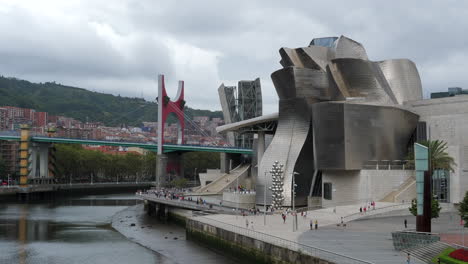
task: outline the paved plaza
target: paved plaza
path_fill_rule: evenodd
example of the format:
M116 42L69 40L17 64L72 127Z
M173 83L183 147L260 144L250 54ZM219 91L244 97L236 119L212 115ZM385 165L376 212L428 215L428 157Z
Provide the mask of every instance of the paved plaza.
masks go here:
M209 218L240 227L246 228L246 221L249 221L249 229L303 244L327 250L352 257L376 263L392 264L397 263L406 263L406 257L398 251L394 250L392 241L391 232L404 230L404 220L408 219L408 229L415 229L415 217L410 215L404 216L393 216L350 221L345 228L336 225L341 222L341 216L348 216L359 211L359 205L352 205L309 211L305 217L298 216L298 231L293 232L292 216L288 215L284 224L280 214L267 215L265 226L263 214L253 216L215 215L203 216ZM455 237L461 233L461 229L459 225L459 216L453 211L441 213L440 219L433 219L433 233L440 233L443 241ZM358 213L356 217L372 216L392 206L390 203L377 203L376 209L361 215ZM318 220L318 230L310 230L310 221ZM413 258L412 263L423 263ZM399 208L397 204L392 208ZM405 212L400 208L399 212ZM197 220L203 221L203 217Z

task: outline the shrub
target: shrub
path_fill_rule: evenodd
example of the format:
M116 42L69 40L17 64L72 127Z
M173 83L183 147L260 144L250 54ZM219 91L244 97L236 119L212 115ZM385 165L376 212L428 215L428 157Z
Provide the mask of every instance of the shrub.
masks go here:
M467 262L468 262L468 250L462 249L457 249L449 254L450 257L455 259L460 260Z

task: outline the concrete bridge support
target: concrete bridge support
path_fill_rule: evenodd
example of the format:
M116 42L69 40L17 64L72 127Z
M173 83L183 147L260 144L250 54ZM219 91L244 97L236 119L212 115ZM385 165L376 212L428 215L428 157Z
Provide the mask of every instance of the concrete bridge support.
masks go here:
M30 169L28 177L31 182L39 184L48 183L52 183L54 176L54 162L54 149L52 144L46 143L33 143L30 147Z
M51 143L31 143L30 136L30 128L26 125L21 125L21 131L19 152L20 158L20 185L25 188L29 183L38 184L48 184L52 183L55 175L55 149Z
M151 216L155 216L158 218L165 220L168 218L169 212L169 206L165 204L158 203L149 201L148 200L146 205L145 205L147 212L147 214Z
M183 177L183 168L182 153L175 152L171 153L162 154L157 156L157 185L161 187L175 179Z
M232 169L238 166L241 162L241 154L221 153L220 156L220 167L221 173L229 173L230 169Z

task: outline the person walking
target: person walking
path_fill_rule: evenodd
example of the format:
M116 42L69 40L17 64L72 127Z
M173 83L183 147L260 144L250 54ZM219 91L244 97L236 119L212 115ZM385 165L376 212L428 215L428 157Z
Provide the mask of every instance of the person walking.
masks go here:
M286 215L287 214L283 213L282 214L283 223L285 223L286 219Z
M318 221L316 218L315 223L315 230L319 229L318 228Z
M407 264L410 264L411 260L410 257L410 253L407 253Z
M407 219L405 219L404 222L405 229L407 229Z
M246 227L248 230L249 224L249 223L248 219L245 220Z
M313 221L311 218L310 223L310 230L313 230Z
M363 211L362 207L361 206L359 210L360 212L361 215Z

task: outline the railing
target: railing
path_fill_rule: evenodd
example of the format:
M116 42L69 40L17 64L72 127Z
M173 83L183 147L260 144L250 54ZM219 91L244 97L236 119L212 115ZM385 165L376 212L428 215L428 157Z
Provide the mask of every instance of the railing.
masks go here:
M75 138L53 137L49 137L46 135L40 133L30 132L30 137L35 137L41 139L46 139L50 138L64 140L75 140L90 141L94 141L112 143L124 143L141 144L151 146L156 146L157 143L150 141L142 141L136 140L128 141L124 139L116 139L112 140L102 139L80 138ZM227 149L252 150L250 149L238 147L222 145L206 144L182 144L164 143L165 146L175 146L198 147L202 147L223 148ZM20 131L0 131L0 136L20 136Z
M414 170L414 164L412 163L408 160L369 160L363 165L363 169L374 170Z
M411 203L412 202L407 202L405 203L395 204L378 208L374 209L367 210L364 214L364 212L357 212L343 217L343 220L347 222L355 220L362 217L371 216L380 214L393 211L393 210L400 209L404 209L408 207Z
M138 186L143 185L155 185L154 181L150 181L152 182L97 182L89 183L91 182L81 183L49 183L49 184L33 182L28 183L27 186L59 186L57 187L64 186L92 186L119 185L134 185ZM18 184L12 185L14 184L9 184L11 185L0 185L0 189L7 189L19 188L22 186Z
M238 211L236 211L236 208L207 202L205 204L201 203L197 204L196 200L190 201L188 200L174 199L159 197L153 194L141 193L136 196L150 201L157 202L167 204L177 207L189 208L190 209L203 211L223 213L226 214L239 214L241 209L240 207Z
M339 264L365 264L373 264L373 262L366 261L337 253L316 247L303 244L293 241L261 232L256 231L248 229L216 220L207 217L199 216L194 219L203 219L202 223L210 224L219 228L239 234L281 247L287 248L291 250L318 258L324 260L333 262Z

